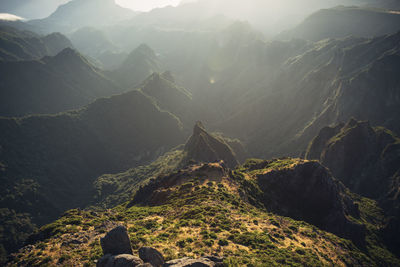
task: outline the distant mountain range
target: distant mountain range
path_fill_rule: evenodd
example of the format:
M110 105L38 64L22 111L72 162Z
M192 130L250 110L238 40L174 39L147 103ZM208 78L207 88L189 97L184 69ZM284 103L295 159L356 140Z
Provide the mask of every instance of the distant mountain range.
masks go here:
M54 33L44 36L28 31L24 31L8 26L0 25L0 61L9 61L26 60L39 59L45 56L54 56L62 50L68 47L71 48L72 44L65 36L58 33Z
M29 114L44 114L55 113L81 107L93 101L99 97L109 96L123 91L115 84L106 78L103 74L78 53L70 48L66 48L54 57L44 57L39 60L10 62L0 62L0 66L1 72L5 75L0 78L1 83L0 88L1 101L0 115L5 116L21 116Z

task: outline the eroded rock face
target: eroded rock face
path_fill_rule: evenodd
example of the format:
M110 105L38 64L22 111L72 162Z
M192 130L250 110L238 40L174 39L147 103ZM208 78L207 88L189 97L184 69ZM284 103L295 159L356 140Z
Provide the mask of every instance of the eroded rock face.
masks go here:
M346 195L344 185L334 178L328 170L317 162L309 161L305 161L290 168L270 171L262 174L257 175L257 181L263 193L263 201L265 206L269 209L279 214L308 222L340 236L351 239L356 242L363 242L365 234L365 226L352 222L347 216L351 216L355 218L359 218L359 210L350 197Z
M130 267L143 266L143 261L139 258L129 254L125 254L115 255L107 254L104 256L99 260L98 261L96 265L98 267Z
M139 249L139 257L146 263L148 263L155 267L158 267L163 266L164 262L165 263L163 255L160 252L153 248L149 247L143 247Z
M103 251L104 255L108 254L115 255L124 254L128 254L132 255L132 249L129 238L127 230L125 226L117 226L117 227L108 232L104 237L100 239L101 246Z

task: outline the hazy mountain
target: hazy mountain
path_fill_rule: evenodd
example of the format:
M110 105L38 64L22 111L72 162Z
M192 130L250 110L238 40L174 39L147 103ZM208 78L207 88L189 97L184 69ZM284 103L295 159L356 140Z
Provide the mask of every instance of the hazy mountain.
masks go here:
M72 32L83 27L100 27L114 24L129 18L135 16L135 12L129 9L123 8L116 4L114 0L73 0L58 7L55 12L46 18L38 20L33 20L28 23L40 29L43 32L50 32L59 31L65 33Z
M0 62L0 68L3 75L0 79L0 103L0 115L5 116L20 116L28 114L40 114L55 113L81 107L99 97L108 96L122 91L119 87L109 80L97 69L90 64L87 60L74 50L67 48L53 57L44 57L40 60L28 61L6 62Z
M17 15L26 19L37 19L46 17L56 10L59 5L66 3L71 0L2 0L0 3L0 13L9 13Z
M103 31L92 27L84 27L72 33L69 37L75 48L79 50L83 54L95 59L99 60L103 68L108 69L115 68L121 64L120 57L126 56L123 52L122 56L118 56L118 53L121 53L119 48L105 35ZM105 60L101 60L103 56L108 53L113 53L114 55L109 59Z
M329 9L325 9L318 11L307 18L300 24L290 31L282 33L278 38L301 38L316 41L327 38L340 38L352 35L352 36L365 37L373 37L388 34L393 34L400 30L400 14L398 13L384 10L354 7L336 7Z
M53 33L45 36L41 36L32 32L19 30L15 28L7 26L0 26L0 60L5 61L27 60L38 59L47 55L51 56L55 55L67 47L72 47L71 42L64 36L58 33Z
M155 72L161 72L162 64L160 60L153 50L146 44L141 44L130 53L118 68L111 73L111 77L123 87L126 88L132 88L138 85L142 82L149 76Z

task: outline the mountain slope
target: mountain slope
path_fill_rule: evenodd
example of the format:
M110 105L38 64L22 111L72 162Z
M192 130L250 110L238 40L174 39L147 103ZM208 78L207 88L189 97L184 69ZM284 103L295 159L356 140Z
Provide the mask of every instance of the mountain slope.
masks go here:
M118 172L150 162L175 145L182 143L183 139L179 121L169 113L160 110L151 99L139 91L132 91L125 94L97 100L83 109L55 115L30 116L21 118L0 118L0 160L2 168L0 175L1 183L0 192L0 207L20 214L27 213L34 223L39 225L48 222L61 214L64 210L76 207L84 207L91 203L94 192L92 185L95 178L102 174ZM14 235L19 236L18 230Z
M232 111L216 125L221 131L246 141L250 151L255 155L272 156L299 155L306 150L307 145L322 127L348 120L352 117L362 120L370 120L373 125L381 125L395 132L400 132L398 114L400 105L398 101L399 87L398 75L399 41L400 33L371 39L353 38L326 40L300 47L298 55L289 57L285 62L279 64L279 71L271 78L253 86L258 89L247 92L240 105Z
M32 60L41 58L45 56L53 56L66 48L72 48L71 42L64 36L59 33L54 33L44 36L39 35L29 31L24 31L8 26L1 25L0 28L0 61Z
M0 69L3 74L0 79L1 83L0 88L0 116L21 116L29 114L42 114L55 113L81 107L99 97L109 96L122 91L119 87L103 76L101 72L90 64L87 60L74 50L68 48L53 57L45 57L40 60L30 61L6 62L0 62Z
M279 35L279 38L284 38L288 39L293 38L300 38L317 41L327 38L341 38L349 36L366 37L373 37L395 33L400 30L400 15L396 12L392 12L385 10L354 7L341 7L329 8L318 11L307 18L300 24L293 29Z

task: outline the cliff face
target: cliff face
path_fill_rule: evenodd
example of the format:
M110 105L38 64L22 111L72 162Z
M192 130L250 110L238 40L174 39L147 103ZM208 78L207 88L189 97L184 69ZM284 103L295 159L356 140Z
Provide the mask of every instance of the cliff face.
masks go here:
M393 185L393 175L397 172L400 165L398 138L391 132L383 128L372 128L368 122L360 122L352 119L345 126L341 125L331 128L329 127L322 129L318 136L312 141L305 158L320 160L323 165L328 167L334 175L353 191L367 197L378 199L383 198L390 190Z
M333 177L331 173L317 162L310 161L287 159L280 160L266 161L259 172L255 176L258 185L262 191L261 200L267 209L282 215L306 221L321 228L343 237L351 239L356 243L362 243L365 235L365 226L354 222L350 217L359 219L360 215L358 207L354 202L344 185Z

